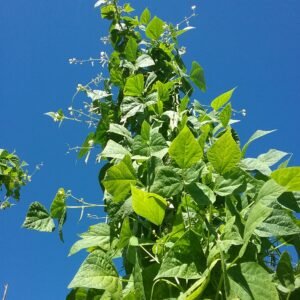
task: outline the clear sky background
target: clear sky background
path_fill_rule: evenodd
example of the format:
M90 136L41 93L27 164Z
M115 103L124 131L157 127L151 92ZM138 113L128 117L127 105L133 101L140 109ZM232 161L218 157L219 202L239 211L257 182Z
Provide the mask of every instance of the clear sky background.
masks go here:
M73 190L73 194L92 202L101 202L101 193L97 180L99 168L92 157L87 166L81 161L76 161L76 153L66 154L69 144L73 146L80 145L89 130L81 124L64 123L60 128L42 113L68 107L78 83L86 83L102 70L98 67L69 65L67 60L72 57L81 58L98 57L100 51L108 50L100 41L100 37L106 35L107 22L100 19L98 10L93 8L95 0L16 0L0 2L0 147L14 151L30 164L29 169L33 171L36 164L43 162L44 166L33 178L31 183L23 189L22 200L17 206L0 214L0 296L4 282L9 284L8 300L56 300L65 299L68 284L86 255L83 251L72 258L67 256L70 247L76 240L76 233L83 232L95 221L89 219L78 223L79 212L71 212L65 227L65 244L60 243L57 233L44 234L26 230L21 228L28 206L32 201L40 201L48 207L59 187ZM243 143L257 129L278 129L277 132L258 141L249 148L249 155L253 157L272 148L294 153L291 164L300 165L299 117L300 101L300 0L131 0L132 4L139 14L146 5L152 12L165 20L177 23L190 14L192 5L197 5L198 17L191 20L191 25L198 28L182 36L181 44L187 47L186 62L189 67L192 60L198 60L205 70L208 89L207 94L198 94L196 98L205 104L221 93L238 86L233 98L233 105L236 110L247 109L247 115L236 127Z

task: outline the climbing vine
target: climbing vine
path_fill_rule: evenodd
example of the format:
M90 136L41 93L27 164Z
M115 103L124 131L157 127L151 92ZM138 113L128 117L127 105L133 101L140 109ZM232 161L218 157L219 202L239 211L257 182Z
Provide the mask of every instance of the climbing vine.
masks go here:
M91 226L70 249L70 256L84 249L88 254L69 286L71 291L67 299L290 299L300 299L300 269L287 250L292 248L300 255L300 224L295 213L300 211L300 167L288 167L289 153L273 149L254 158L247 157L247 150L251 143L272 132L259 130L254 133L245 145L241 145L238 134L234 128L233 109L230 100L234 93L234 88L214 98L208 107L190 99L196 90L206 92L206 86L203 67L195 60L189 67L185 65L183 59L185 48L179 46L178 38L192 28L186 21L175 26L152 15L147 7L139 16L133 16L134 8L128 3L123 4L115 0L99 0L95 6L100 9L101 17L110 22L109 35L102 40L111 47L111 53L101 52L100 58L85 61L108 68L108 78L101 74L87 84L78 86L76 94L84 94L85 100L82 110L71 106L66 114L62 111L47 113L56 121L72 120L86 122L92 129L79 151L79 157L89 158L91 151L97 151L97 161L102 163L98 181L103 191L103 203L92 204L72 196L71 192L59 189L49 211L39 202L31 204L23 227L44 231L53 231L57 220L60 238L68 209L74 208L67 203L72 199L80 203L76 206L83 211L91 207L104 206L107 220ZM118 272L115 263L118 258L122 259L123 270ZM72 58L70 64L85 62ZM191 18L196 13L193 6Z

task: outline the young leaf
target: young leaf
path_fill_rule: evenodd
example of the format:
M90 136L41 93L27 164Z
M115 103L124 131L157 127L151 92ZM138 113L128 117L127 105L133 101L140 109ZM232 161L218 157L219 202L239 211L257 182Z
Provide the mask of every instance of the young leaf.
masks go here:
M141 190L133 186L131 187L132 197L132 206L134 211L139 215L147 219L151 222L156 225L160 225L163 221L165 214L165 210L167 206L167 203L165 199L158 195L153 193L149 193Z
M149 22L151 18L151 14L148 8L146 8L142 13L140 17L140 23L143 24L147 25Z
M204 92L206 91L206 85L205 81L204 72L203 68L195 61L193 61L192 64L192 68L190 74L190 78L199 89Z
M128 78L125 85L124 90L124 95L127 96L142 96L142 94L144 90L144 76L141 74L137 74L139 75L134 75Z
M109 257L101 250L95 250L90 254L82 264L79 269L77 273L67 288L78 288L76 287L88 288L104 290L110 293L111 299L120 299L121 285L118 274Z
M196 140L194 136L188 127L184 127L177 136L172 142L169 149L169 154L171 158L175 160L179 167L183 168L188 168L199 161L203 156L203 151L199 144Z
M146 36L151 39L156 40L158 40L163 32L164 32L164 27L165 23L162 20L155 16L148 25L146 29Z
M221 112L219 116L221 122L224 128L226 128L228 125L231 118L232 112L232 108L230 103L229 102Z
M23 227L29 229L31 229L44 232L50 232L54 231L55 227L54 223L50 215L44 206L38 202L33 202L30 206L27 213L26 218L22 226Z
M138 45L135 38L130 37L126 45L125 50L124 52L127 60L131 62L134 62L136 59L137 55Z
M222 107L231 99L232 95L235 90L235 88L234 88L220 95L214 99L211 103L211 107L216 111L217 111Z
M54 218L60 219L64 213L64 211L66 208L66 197L65 190L62 188L60 188L56 194L54 199L51 205L50 212L51 217Z
M262 130L257 130L249 139L246 143L242 149L242 155L244 156L250 144L257 139L261 138L262 137L275 131L277 130L264 131Z
M251 300L255 299L260 300L279 300L279 298L275 285L272 281L272 277L264 268L255 262L246 262L235 266L229 269L228 271L230 287L230 294L229 299L236 299Z
M100 223L89 227L88 231L79 235L81 239L74 243L70 250L68 255L70 256L80 251L80 250L89 248L94 247L100 247L102 250L107 251L110 249L110 227L108 224L104 223Z
M241 153L240 149L238 145L232 137L230 128L217 140L207 152L207 156L209 161L213 166L216 171L220 174L225 174L231 170L240 162L241 158Z
M289 167L287 168L282 168L272 172L271 177L280 185L284 187L289 191L300 191L300 167Z
M106 175L102 183L107 191L113 196L113 201L117 201L116 202L124 200L130 191L131 185L135 185L136 181L136 176L135 171L132 165L131 159L128 155L119 163L111 167L107 170Z

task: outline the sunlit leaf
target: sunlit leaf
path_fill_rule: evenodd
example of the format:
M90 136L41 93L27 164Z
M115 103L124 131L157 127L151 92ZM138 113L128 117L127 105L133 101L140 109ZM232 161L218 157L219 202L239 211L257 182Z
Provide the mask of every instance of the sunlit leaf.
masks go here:
M147 219L151 222L157 225L161 224L164 218L165 214L165 210L167 206L166 200L162 197L158 195L153 193L149 193L133 186L131 187L132 195L132 206L134 211L139 215Z
M287 168L282 168L272 172L271 177L280 185L284 187L289 191L300 191L300 167L289 167Z
M204 72L203 68L195 61L193 61L192 64L192 68L190 73L190 77L193 82L201 91L205 92L206 90L206 85L205 81Z
M164 30L164 28L163 28L165 24L161 19L155 16L150 22L147 27L146 30L146 36L151 39L156 40L158 40L163 32ZM149 16L145 17L146 18Z
M220 95L214 99L211 103L211 107L216 111L217 111L221 108L231 99L232 95L235 90L235 88L234 88Z

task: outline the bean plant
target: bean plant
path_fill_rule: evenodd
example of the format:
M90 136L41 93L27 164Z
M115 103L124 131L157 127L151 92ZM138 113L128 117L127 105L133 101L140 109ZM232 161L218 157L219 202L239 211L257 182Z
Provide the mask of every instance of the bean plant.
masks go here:
M130 4L115 0L98 0L95 6L100 9L101 17L110 23L108 36L101 39L111 47L109 54L102 52L99 58L85 61L107 68L107 76L101 74L87 84L78 86L76 96L81 94L84 101L83 109L69 108L69 114L62 111L47 113L56 121L62 122L67 119L87 122L91 130L79 151L79 156L88 159L92 150L97 151L97 160L100 164L99 182L103 192L103 203L92 204L77 198L82 212L91 207L104 207L106 218L91 226L70 249L70 256L84 249L88 254L69 285L70 291L67 300L100 299L152 300L169 299L253 299L257 300L300 299L300 268L298 262L300 251L300 223L296 215L300 210L300 167L289 167L289 153L273 149L256 157L247 157L247 150L252 142L272 132L257 130L243 146L234 127L234 110L230 101L235 89L229 90L214 98L208 107L198 101L191 101L193 95L207 91L203 68L196 60L186 67L183 58L185 48L179 45L178 38L193 28L185 22L173 25L152 14L147 7L140 15L134 16L134 9ZM30 205L23 227L49 232L53 231L57 222L61 240L63 227L69 207L67 202L75 198L70 192L60 187L48 211L41 203L35 202ZM72 64L85 62L75 59L69 59ZM193 6L191 18L196 13Z

